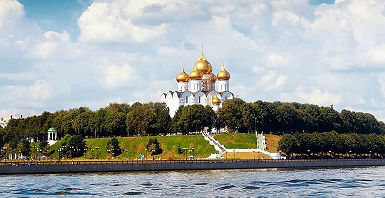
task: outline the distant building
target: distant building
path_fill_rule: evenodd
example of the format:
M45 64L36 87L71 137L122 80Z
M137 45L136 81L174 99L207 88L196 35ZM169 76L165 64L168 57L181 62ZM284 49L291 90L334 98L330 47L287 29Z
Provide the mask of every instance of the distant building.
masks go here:
M3 128L5 128L7 125L10 119L12 119L12 115L10 118L0 118L0 126Z
M48 144L51 146L56 143L58 139L57 132L56 128L52 127L48 130Z
M206 59L203 53L203 46L202 49L202 53L199 59L193 66L192 73L188 74L182 69L181 73L178 74L176 78L178 90L174 91L170 91L162 94L160 101L165 102L167 106L170 110L170 116L173 117L180 106L196 104L208 105L212 107L215 111L221 106L223 102L234 97L233 93L229 91L230 86L229 81L230 77L230 73L225 70L224 64L218 74L216 75L212 73L212 66Z

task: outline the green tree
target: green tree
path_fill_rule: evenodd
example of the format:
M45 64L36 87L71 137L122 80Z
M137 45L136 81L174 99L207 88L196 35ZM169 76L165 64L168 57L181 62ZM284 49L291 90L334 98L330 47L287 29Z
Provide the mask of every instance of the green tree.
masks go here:
M107 148L114 157L119 156L121 153L121 149L119 145L119 141L115 138L112 138L112 139L108 141L107 146Z
M241 131L244 129L243 126L243 118L242 113L243 115L242 107L245 103L246 102L238 98L234 98L234 99L227 100L223 103L222 108L218 109L218 114L223 121L224 119L224 122L230 132L233 132L238 130Z
M160 144L156 138L150 138L148 143L146 147L148 151L150 151L152 156L156 155L164 153L162 152L164 151L160 148Z

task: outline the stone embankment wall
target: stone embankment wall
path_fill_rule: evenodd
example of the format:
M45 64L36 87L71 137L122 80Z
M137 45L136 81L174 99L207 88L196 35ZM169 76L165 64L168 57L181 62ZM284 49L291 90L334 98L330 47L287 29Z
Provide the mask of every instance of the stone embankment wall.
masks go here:
M74 162L73 164L67 162L64 166L62 162L56 165L52 164L20 164L6 165L2 164L0 167L0 174L31 174L54 173L72 173L95 172L114 172L137 171L156 171L179 170L204 170L227 169L248 169L271 168L311 168L334 167L350 167L373 166L385 166L385 160L381 159L366 159L362 160L358 159L335 160L331 159L329 160L227 160L229 161L223 160L187 161L143 161L145 162L137 161L107 162L98 162L98 164L92 164L92 161L88 164L83 162L81 163Z

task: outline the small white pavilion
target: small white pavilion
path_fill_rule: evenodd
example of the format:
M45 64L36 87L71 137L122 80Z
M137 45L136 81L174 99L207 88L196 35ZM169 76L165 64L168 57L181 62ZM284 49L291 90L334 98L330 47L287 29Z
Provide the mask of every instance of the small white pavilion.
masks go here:
M48 131L48 143L50 146L54 144L59 140L57 140L58 138L57 133L57 129L53 127L51 127Z

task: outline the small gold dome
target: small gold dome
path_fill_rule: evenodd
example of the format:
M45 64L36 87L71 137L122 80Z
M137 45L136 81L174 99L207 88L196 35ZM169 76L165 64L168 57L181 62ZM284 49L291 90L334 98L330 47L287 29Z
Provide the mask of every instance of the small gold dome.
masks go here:
M183 68L181 72L181 73L178 74L176 78L176 81L179 82L188 82L190 79L188 74L186 73L185 72Z
M226 71L225 67L223 66L225 65L222 65L222 69L221 70L217 75L217 79L220 80L229 80L230 78L230 73Z
M220 105L221 101L216 95L212 98L212 104L215 105Z
M200 80L202 79L202 75L199 71L195 65L194 68L192 72L190 73L189 78L192 80Z

